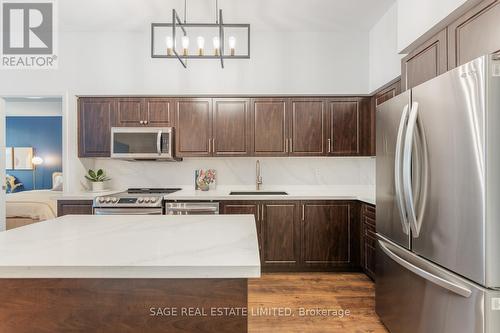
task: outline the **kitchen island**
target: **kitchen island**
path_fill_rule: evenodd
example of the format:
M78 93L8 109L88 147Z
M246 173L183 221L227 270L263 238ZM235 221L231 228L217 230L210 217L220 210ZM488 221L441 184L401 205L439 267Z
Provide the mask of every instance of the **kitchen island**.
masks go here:
M0 324L0 332L63 332L67 331L138 332L246 332L247 279L260 277L260 263L255 219L252 215L193 216L68 216L0 233Z

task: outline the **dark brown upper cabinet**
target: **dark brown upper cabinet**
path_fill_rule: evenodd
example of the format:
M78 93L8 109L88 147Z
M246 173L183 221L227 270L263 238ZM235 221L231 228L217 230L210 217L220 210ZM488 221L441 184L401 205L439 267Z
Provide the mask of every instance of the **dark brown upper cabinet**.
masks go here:
M254 152L255 156L287 156L289 151L289 140L288 103L288 99L284 98L256 98L251 100L251 107L252 121L251 121Z
M302 264L308 267L346 267L350 266L355 267L359 264L359 242L354 241L359 237L359 233L353 234L357 229L352 225L353 221L353 205L348 202L334 202L330 201L320 202L308 202L306 201L301 203L302 247Z
M402 84L403 90L410 89L422 83L440 75L447 71L447 30L444 29L422 45L411 52L402 59Z
M276 267L281 270L286 267L292 269L296 269L300 262L300 226L297 219L297 210L298 206L297 202L278 201L276 202L265 202L261 205L262 209L261 234L262 232L262 265L265 267Z
M176 117L175 121L176 125L175 131L176 135L176 153L178 157L185 157L208 156L212 155L212 98L193 98L191 99L179 99L176 103Z
M327 101L327 117L328 121L327 138L327 152L331 155L361 155L360 144L360 125L361 101L357 99L331 99Z
M143 120L146 126L155 127L174 127L174 118L175 103L174 99L168 98L146 98L144 102L143 113Z
M150 127L169 127L173 126L173 118L174 100L167 98L115 98L116 108L116 112L115 127L139 127L143 126Z
M500 1L496 0L487 0L482 2L457 20L448 27L448 68L451 69L473 60L482 55L500 52Z
M144 100L143 98L115 98L116 108L116 116L115 127L136 127L144 125L144 114L143 110Z
M289 155L294 156L321 156L326 154L327 148L325 137L326 129L326 102L324 99L306 98L292 98L290 102L290 128L289 151Z
M227 98L213 99L213 136L211 145L213 156L246 156L251 154L251 137L250 114L250 103L249 99Z
M375 93L374 98L373 96L374 100L375 107L377 107L381 104L393 98L401 93L401 80L399 77L399 79L385 87L381 88L381 90Z
M115 115L115 104L112 98L79 98L78 103L78 157L110 157L111 129Z

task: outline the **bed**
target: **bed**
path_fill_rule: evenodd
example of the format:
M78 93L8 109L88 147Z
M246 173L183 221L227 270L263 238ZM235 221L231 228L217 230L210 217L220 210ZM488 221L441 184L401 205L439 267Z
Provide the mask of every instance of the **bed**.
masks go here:
M57 216L57 197L61 195L62 191L52 190L33 190L14 193L8 193L6 196L6 224L7 230L46 220L54 218ZM62 177L61 173L55 173L53 176L54 184L59 184L59 180L55 180L56 177Z

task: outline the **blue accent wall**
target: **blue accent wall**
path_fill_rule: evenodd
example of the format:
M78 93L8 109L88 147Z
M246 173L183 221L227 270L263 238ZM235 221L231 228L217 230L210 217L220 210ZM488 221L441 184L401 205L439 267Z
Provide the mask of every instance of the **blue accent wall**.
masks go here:
M52 173L62 171L62 117L58 116L44 117L14 117L8 116L6 119L6 147L33 147L35 156L39 156L44 159L44 163L36 168L36 189L48 189L52 188ZM6 170L6 173L16 177L25 185L16 191L33 190L33 174L32 170Z

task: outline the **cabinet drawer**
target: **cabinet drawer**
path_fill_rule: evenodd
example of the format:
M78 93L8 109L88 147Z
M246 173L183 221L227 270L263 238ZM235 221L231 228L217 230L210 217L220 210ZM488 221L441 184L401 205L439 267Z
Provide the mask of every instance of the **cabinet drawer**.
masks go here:
M362 214L369 217L373 220L375 220L376 216L376 209L375 207L370 205L364 204L363 207Z
M376 236L375 232L369 229L365 229L365 247L368 246L375 248L376 244Z
M376 224L375 219L371 218L367 216L363 216L363 222L366 227L374 231L375 233L376 228Z

